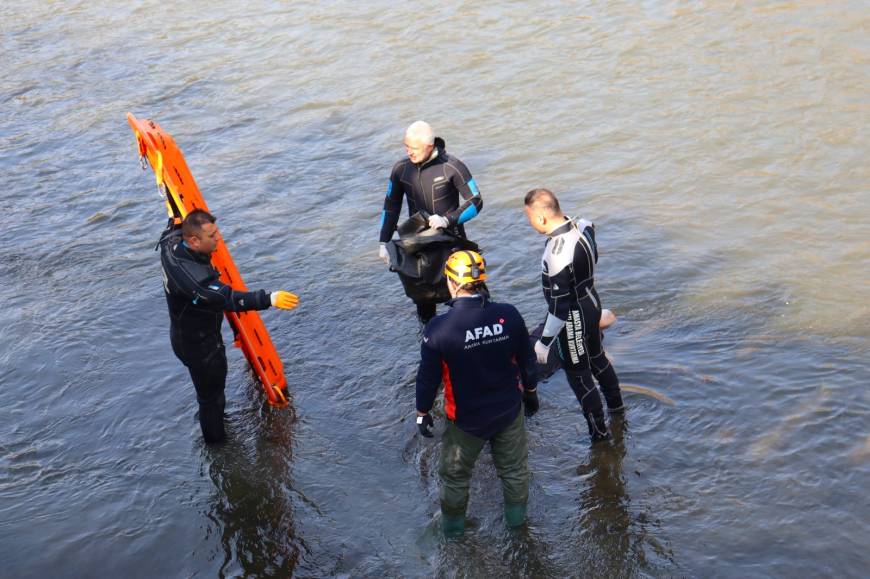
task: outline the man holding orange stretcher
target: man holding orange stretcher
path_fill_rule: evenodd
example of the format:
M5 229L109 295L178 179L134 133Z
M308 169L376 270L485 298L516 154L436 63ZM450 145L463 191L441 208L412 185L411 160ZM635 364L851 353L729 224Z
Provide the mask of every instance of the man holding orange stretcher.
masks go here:
M161 237L160 244L164 284L171 323L170 336L173 351L189 370L197 395L199 406L199 420L205 442L216 443L225 439L224 418L225 398L224 393L227 370L227 361L221 331L224 311L264 310L271 306L286 310L295 308L299 301L296 295L285 291L267 292L262 289L250 292L239 292L220 281L220 273L212 265L210 259L218 244L219 233L214 216L197 208L187 215L181 225L170 225Z

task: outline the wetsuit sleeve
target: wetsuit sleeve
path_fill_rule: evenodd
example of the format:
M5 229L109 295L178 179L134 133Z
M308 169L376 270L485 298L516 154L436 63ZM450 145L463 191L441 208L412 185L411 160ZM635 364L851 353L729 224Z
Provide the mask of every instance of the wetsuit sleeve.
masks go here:
M561 320L563 324L568 318L568 313L571 308L571 287L572 281L570 268L566 267L552 275L546 274L549 282L550 290L547 294L547 312L552 316ZM553 328L547 328L551 323L548 318L544 330L544 336L550 336L554 335L546 330Z
M262 289L251 292L240 292L221 282L216 271L195 265L191 267L182 260L175 260L173 264L164 263L164 270L173 290L190 299L194 305L206 309L217 311L231 311L238 312L252 310L263 310L271 306L270 295Z
M570 290L573 282L569 266L553 274L544 274L546 278L545 283L545 294L548 304L548 314L542 336L542 341L547 344L558 334L564 326L568 317L571 303L571 294Z
M421 359L416 380L416 410L422 413L428 413L434 404L435 398L442 379L442 361L440 353L431 346L428 336L424 336L421 346Z
M474 218L482 211L483 201L476 183L464 163L453 157L448 164L451 168L451 180L460 197L460 202L457 208L445 215L449 221L451 225L462 224Z
M595 238L595 224L584 219L580 219L577 223L584 241L590 249L592 253L594 261L597 265L598 255L597 244Z
M516 343L517 349L515 353L515 358L520 370L523 385L526 390L536 389L538 380L537 369L537 361L527 328L519 312L515 312L519 322L518 333L518 339Z
M390 241L398 223L404 194L400 180L401 164L397 164L391 173L384 202L381 218L381 226L380 230L379 241L383 243Z
M202 304L206 307L228 311L239 312L253 310L264 310L271 306L270 294L261 289L250 292L239 292L217 279L212 281L199 292L200 300L197 304Z

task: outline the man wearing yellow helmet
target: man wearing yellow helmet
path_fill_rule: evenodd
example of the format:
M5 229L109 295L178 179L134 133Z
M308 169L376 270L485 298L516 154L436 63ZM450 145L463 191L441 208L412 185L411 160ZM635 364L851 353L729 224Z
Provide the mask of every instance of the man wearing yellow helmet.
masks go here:
M512 527L522 525L525 520L529 481L526 431L521 407L525 402L525 414L530 416L538 410L536 362L525 323L514 306L491 301L485 282L487 278L485 261L477 252L457 251L448 258L444 269L451 298L449 311L432 319L425 327L421 345L421 358L416 381L416 403L418 428L423 436L432 437L429 428L434 424L430 414L440 383L444 383L444 409L448 422L443 436L440 468L442 527L447 536L457 536L463 533L472 471L477 457L489 441L505 499L504 513L507 524Z

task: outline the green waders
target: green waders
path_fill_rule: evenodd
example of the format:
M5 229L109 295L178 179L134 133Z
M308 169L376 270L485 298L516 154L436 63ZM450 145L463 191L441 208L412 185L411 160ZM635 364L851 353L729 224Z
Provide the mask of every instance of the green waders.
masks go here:
M440 494L443 532L449 537L460 536L464 531L466 510L473 467L480 453L488 441L465 433L449 420L442 440L441 459L439 473L442 482ZM502 484L505 506L505 518L508 525L512 527L522 525L524 521L529 488L528 447L523 413L520 408L516 419L505 429L489 439L494 462Z

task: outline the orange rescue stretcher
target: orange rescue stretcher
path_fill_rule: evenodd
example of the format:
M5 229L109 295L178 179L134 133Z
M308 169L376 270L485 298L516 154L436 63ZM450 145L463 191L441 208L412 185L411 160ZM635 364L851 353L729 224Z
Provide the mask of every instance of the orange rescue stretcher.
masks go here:
M152 120L136 118L132 113L127 113L127 119L135 133L143 171L147 162L154 170L159 191L165 200L168 216L179 224L189 212L196 209L209 211L180 150L171 136ZM286 389L287 385L282 364L264 324L256 311L236 312L226 311L225 315L234 331L234 345L242 350L248 362L264 388L269 404L276 406L287 406ZM239 291L248 291L224 242L221 238L211 259L213 265L221 274L221 281Z

